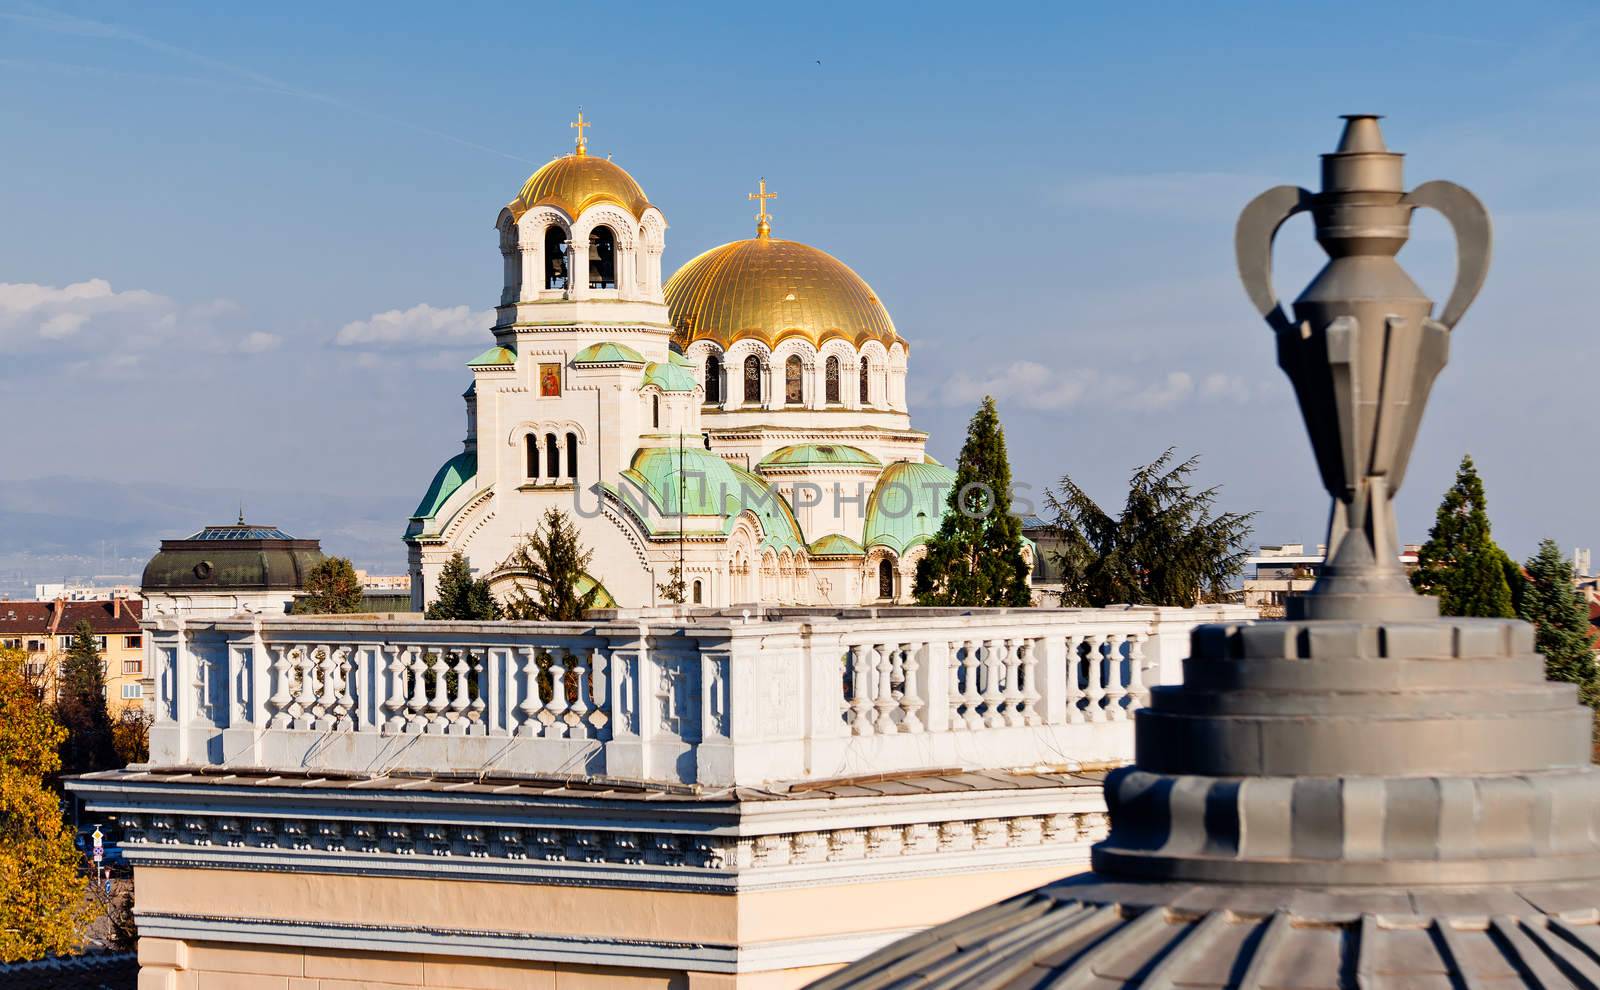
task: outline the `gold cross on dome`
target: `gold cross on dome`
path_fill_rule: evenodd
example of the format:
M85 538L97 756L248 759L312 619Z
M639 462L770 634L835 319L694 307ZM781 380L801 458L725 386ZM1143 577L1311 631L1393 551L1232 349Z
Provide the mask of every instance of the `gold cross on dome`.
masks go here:
M584 133L585 128L591 127L592 123L584 119L582 111L580 106L577 121L573 122L568 126L578 129L578 135L576 147L576 155L581 157L587 155L587 139Z
M758 202L758 212L755 216L757 222L757 236L761 238L769 237L771 216L766 210L766 200L776 198L777 193L768 193L764 177L761 177L759 184L759 192L748 194L747 199Z

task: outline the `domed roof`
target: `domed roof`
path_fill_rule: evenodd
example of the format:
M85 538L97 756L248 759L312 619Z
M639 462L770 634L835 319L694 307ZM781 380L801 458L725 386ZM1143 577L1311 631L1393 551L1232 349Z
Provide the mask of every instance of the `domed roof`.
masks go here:
M297 590L303 588L306 574L323 559L319 541L295 539L276 527L249 525L241 520L238 524L209 526L184 539L161 541L159 552L146 564L141 581L141 591L220 591Z
M760 236L715 247L684 264L669 280L664 291L677 342L685 347L697 340L709 339L726 348L737 340L753 336L771 346L791 336L803 336L816 347L837 336L857 346L874 339L887 347L900 339L889 313L868 284L847 265L821 250L799 242Z
M581 152L559 157L544 165L528 178L517 197L507 207L517 220L529 210L540 205L555 206L574 218L591 205L607 202L620 206L638 219L651 206L643 190L627 171L607 159L593 157Z

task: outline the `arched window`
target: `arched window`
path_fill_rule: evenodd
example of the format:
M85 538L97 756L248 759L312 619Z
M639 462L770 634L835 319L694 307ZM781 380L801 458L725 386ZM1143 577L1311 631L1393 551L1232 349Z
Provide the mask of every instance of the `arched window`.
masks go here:
M660 428L660 395L652 395L652 428Z
M697 579L692 583L692 603L697 605L702 603L703 588L701 580Z
M878 595L879 599L892 600L895 596L895 577L894 568L889 558L885 557L880 560L878 572L878 582L879 586Z
M552 224L546 228L544 240L544 252L546 276L546 289L564 289L569 287L569 262L567 257L568 243L565 233L560 226Z
M836 356L829 356L825 363L825 402L829 404L836 404L841 402L840 374L840 362Z
M870 404L869 391L869 368L867 359L863 357L860 361L859 382L859 400L861 405L865 406Z
M589 287L593 289L616 289L615 235L611 228L602 225L597 227L590 233L589 252Z
M744 360L743 393L744 402L758 404L761 400L761 362L758 356L750 355Z
M566 465L568 478L576 480L577 476L577 456L578 440L576 434L569 432L566 436Z
M554 433L546 435L547 475L553 481L559 479L559 457L558 440Z
M802 366L801 358L797 355L792 355L785 361L785 404L792 405L800 405L803 401Z
M719 404L722 400L721 393L722 362L718 356L714 354L708 357L705 366L705 400L709 403Z
M540 461L539 436L534 433L530 433L525 436L526 472L528 478L536 480L540 477Z

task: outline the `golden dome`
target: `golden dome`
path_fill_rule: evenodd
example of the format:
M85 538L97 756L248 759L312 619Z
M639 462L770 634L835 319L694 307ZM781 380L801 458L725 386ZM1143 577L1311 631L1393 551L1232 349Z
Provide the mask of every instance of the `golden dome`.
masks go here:
M574 219L590 205L602 202L617 204L638 219L651 205L641 187L628 172L607 159L588 156L580 147L579 153L559 157L541 167L527 180L518 196L507 206L517 220L535 206L550 205L560 208Z
M715 247L684 264L663 289L677 343L683 348L700 339L711 339L726 348L739 338L756 337L772 347L790 336L803 336L817 347L837 336L858 347L868 340L878 340L886 347L900 339L889 314L867 283L845 264L825 252L802 243L760 236Z

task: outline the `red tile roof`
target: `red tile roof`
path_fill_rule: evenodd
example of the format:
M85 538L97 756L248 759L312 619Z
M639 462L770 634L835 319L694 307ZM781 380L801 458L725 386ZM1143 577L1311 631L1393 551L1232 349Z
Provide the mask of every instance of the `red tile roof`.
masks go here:
M79 621L87 620L96 635L139 633L143 601L128 599L112 600L35 602L31 601L0 601L0 634L21 635L63 635L72 633Z

